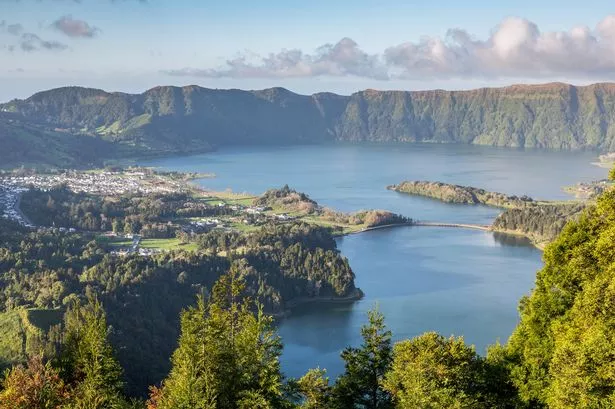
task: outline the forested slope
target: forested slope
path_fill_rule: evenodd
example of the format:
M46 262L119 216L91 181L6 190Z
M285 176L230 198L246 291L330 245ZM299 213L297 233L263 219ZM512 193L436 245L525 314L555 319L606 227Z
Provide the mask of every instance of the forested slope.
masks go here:
M196 86L178 87L157 87L140 94L111 93L101 90L73 87L44 91L24 100L16 100L0 105L0 112L20 126L0 128L0 137L15 139L24 138L18 129L35 126L47 131L54 130L81 136L98 136L107 141L120 144L132 154L142 154L202 151L229 144L291 144L330 141L412 142L463 143L511 147L534 147L564 149L597 149L608 151L615 149L615 84L606 83L580 87L559 83L550 84L488 88L467 91L362 91L349 96L322 93L309 96L296 94L280 87L256 91L208 89ZM68 147L74 142L64 140Z

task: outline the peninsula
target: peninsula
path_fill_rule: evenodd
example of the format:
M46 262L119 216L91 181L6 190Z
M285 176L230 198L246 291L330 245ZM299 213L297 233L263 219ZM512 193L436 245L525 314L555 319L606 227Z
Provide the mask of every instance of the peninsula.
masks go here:
M432 198L448 203L471 204L480 204L505 208L517 208L535 204L534 200L527 196L518 197L496 192L492 192L482 189L473 187L450 184L440 182L422 181L404 181L399 184L387 186L387 189L402 193Z
M579 215L586 206L588 202L580 201L554 202L544 201L537 201L527 196L518 196L489 191L480 188L428 181L405 181L395 185L388 185L387 189L401 193L431 198L448 203L475 205L487 205L505 209L493 222L491 226L453 224L440 221L415 221L414 225L421 226L458 227L479 229L526 236L537 248L543 248L559 234L567 222ZM590 186L596 185L606 189L607 183L596 182ZM590 195L585 198L595 197Z

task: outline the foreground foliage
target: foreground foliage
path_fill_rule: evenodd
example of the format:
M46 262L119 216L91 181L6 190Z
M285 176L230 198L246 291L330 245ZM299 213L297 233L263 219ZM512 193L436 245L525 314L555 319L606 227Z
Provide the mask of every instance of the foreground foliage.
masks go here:
M100 303L93 297L84 305L74 302L66 313L62 327L61 337L50 341L54 353L46 357L41 353L31 356L26 365L19 365L6 372L2 385L4 390L0 391L0 409L32 409L63 408L67 409L128 408L129 404L123 394L122 370L115 357L108 339L108 328L105 314Z
M272 319L264 315L260 306L243 297L244 285L238 269L232 268L228 275L223 276L213 289L212 297L208 302L201 298L195 306L182 313L179 345L173 356L173 367L159 394L155 399L157 408L163 409L250 408L264 408L275 407L281 399L281 375L279 365L281 342L272 327Z
M494 345L483 358L461 339L429 333L394 344L380 313L370 311L368 324L362 328L363 344L342 351L346 371L331 384L324 370L314 369L298 380L285 380L279 365L282 343L258 300L267 298L265 272L279 271L282 279L306 284L306 292L315 290L309 279L323 280L331 272L328 290L338 293L355 288L338 280L351 272L343 268L345 262L321 264L321 257L335 259L334 241L322 231L299 224L267 227L249 236L217 235L199 238L202 248L213 243L228 250L248 247L242 257L228 259L210 255L166 255L161 258L112 260L100 253L96 243L82 243L78 238L53 232L24 233L18 230L1 230L4 308L38 302L61 303L67 310L60 326L54 326L28 350L29 360L7 371L0 385L0 408L50 408L99 409L135 407L225 409L264 408L402 409L417 408L610 408L615 404L615 190L609 190L563 229L558 238L544 250L544 268L538 274L534 291L520 302L521 321L506 345ZM198 296L197 305L181 312L181 333L166 380L153 388L147 402L128 402L122 370L113 348L113 337L124 338L131 353L154 350L161 339L150 335L173 333L168 306L181 310L186 301L178 296ZM123 324L119 335L110 327L98 296L104 300L113 323ZM131 313L149 311L158 319L135 321ZM211 269L203 272L204 260L225 260ZM141 361L140 371L161 363ZM83 290L62 297L68 287ZM212 285L206 287L203 274ZM278 285L284 295L285 284ZM159 329L144 328L155 324Z
M582 214L577 221L568 224L558 238L546 248L544 255L545 266L537 275L536 286L531 296L521 301L521 322L513 334L509 343L511 366L511 375L524 400L547 405L553 408L576 407L581 408L610 407L615 401L615 379L612 364L615 360L615 339L612 335L615 322L615 310L613 306L613 290L615 283L615 190L609 190L597 199L597 204Z

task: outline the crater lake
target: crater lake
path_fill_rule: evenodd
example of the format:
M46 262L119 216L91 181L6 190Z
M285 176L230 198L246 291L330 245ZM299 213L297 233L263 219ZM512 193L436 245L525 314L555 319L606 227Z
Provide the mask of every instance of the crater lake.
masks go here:
M356 275L356 285L364 291L366 297L352 304L308 304L295 308L290 316L280 322L279 331L284 343L282 366L286 376L300 376L313 366L325 367L332 378L344 370L339 353L347 346L357 346L361 343L360 328L366 321L366 312L377 304L396 340L411 337L427 331L436 331L444 335L461 335L481 353L498 339L505 343L518 321L517 307L520 298L531 290L537 270L541 268L541 252L523 238L490 232L448 228L407 226L366 232L338 238L338 248L348 259ZM186 172L214 173L217 177L196 181L205 188L217 191L229 190L258 194L285 184L308 195L322 205L346 212L364 209L384 209L423 221L459 223L490 224L502 210L490 207L448 204L433 200L387 191L385 186L407 180L427 180L473 186L489 190L547 200L564 200L573 198L562 190L563 186L605 178L608 170L591 165L597 158L596 153L523 150L463 145L407 144L334 144L284 147L243 147L190 156L171 157L142 161L139 165Z

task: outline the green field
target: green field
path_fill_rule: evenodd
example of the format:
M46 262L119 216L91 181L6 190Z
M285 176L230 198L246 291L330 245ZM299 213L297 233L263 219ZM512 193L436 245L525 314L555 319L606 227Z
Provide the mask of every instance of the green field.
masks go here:
M336 229L341 229L340 233L347 234L357 232L362 230L368 227L364 224L353 225L338 223L330 221L318 216L306 216L301 219L305 222L321 226Z
M233 229L242 232L249 232L254 231L259 229L261 227L254 225L249 225L242 222L233 222L230 224Z
M196 251L199 247L194 243L182 243L182 241L176 238L170 239L143 239L140 244L140 247L148 249L173 250L181 250Z

